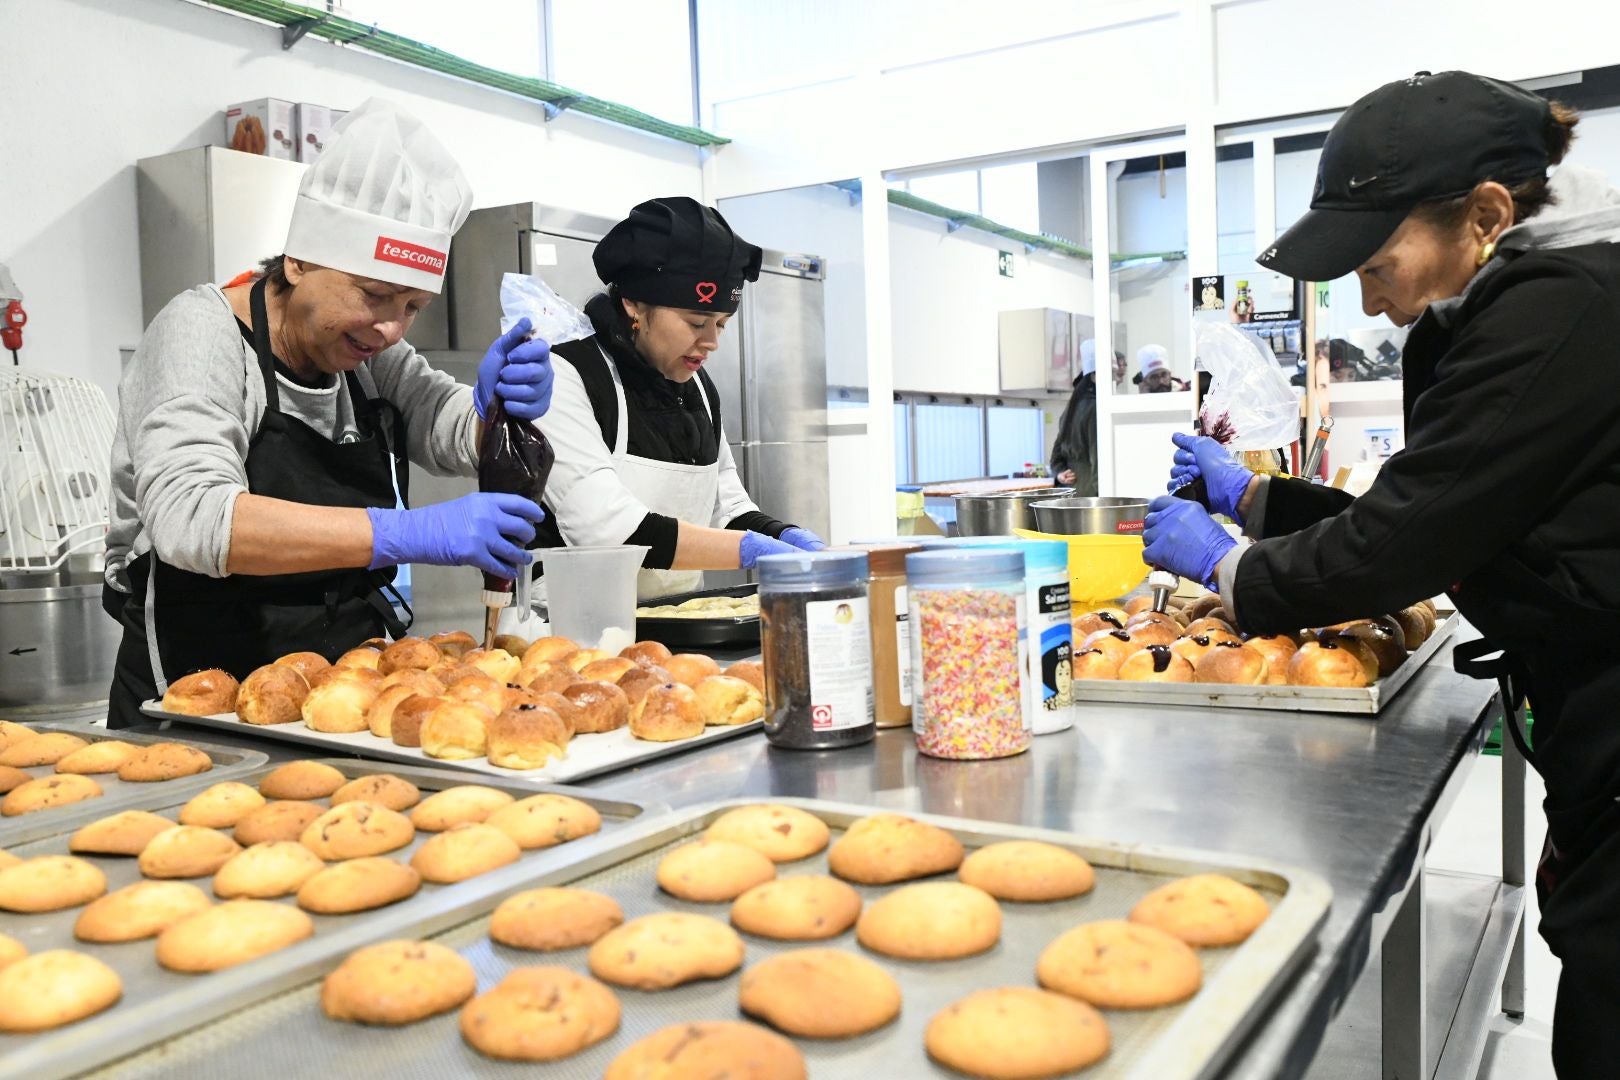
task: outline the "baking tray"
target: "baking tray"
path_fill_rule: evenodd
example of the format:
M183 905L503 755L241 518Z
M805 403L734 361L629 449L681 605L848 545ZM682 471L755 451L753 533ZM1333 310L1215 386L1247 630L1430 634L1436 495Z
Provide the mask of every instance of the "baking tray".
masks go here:
M673 649L741 648L760 645L760 621L758 616L736 618L698 618L638 617L636 621L636 639L657 641ZM741 597L757 595L757 585L748 584L671 595L638 606L660 606L677 605L689 600L716 596Z
M1253 686L1192 683L1161 683L1109 680L1075 680L1072 685L1076 703L1116 703L1174 705L1261 710L1354 714L1375 717L1454 635L1459 618L1455 611L1440 611L1435 632L1389 676L1366 688L1311 687L1278 685Z
M194 792L218 782L234 779L268 761L264 752L159 735L141 734L70 722L33 722L25 725L37 732L66 732L93 742L116 740L144 746L158 743L179 741L207 753L214 763L213 768L201 774L156 782L127 782L119 779L116 772L91 776L104 791L100 797L22 815L0 818L0 847L8 846L23 824L45 820L53 822L97 818L148 800L158 793ZM54 765L28 767L24 771L37 778L56 775Z
M1081 853L1097 868L1096 888L1083 898L1049 904L1003 904L1002 943L983 955L945 963L906 962L868 953L900 981L904 1004L898 1021L861 1037L843 1040L796 1040L814 1078L958 1077L926 1059L922 1031L935 1012L975 989L1000 985L1034 985L1035 958L1050 940L1081 922L1125 915L1144 892L1177 876L1204 871L1225 872L1258 888L1273 904L1273 914L1247 942L1235 948L1201 950L1206 985L1189 1003L1144 1013L1105 1012L1114 1039L1111 1054L1083 1076L1192 1080L1213 1076L1247 1031L1262 1021L1266 1005L1306 959L1330 905L1331 889L1316 875L1260 860L1088 840L1058 832L916 814L953 831L969 848L1005 839L1041 839ZM339 961L335 957L309 970L303 984L255 1005L111 1066L105 1075L123 1077L280 1077L354 1071L360 1061L368 1073L401 1078L515 1074L535 1067L492 1061L471 1050L459 1036L456 1011L403 1028L372 1028L328 1021L319 1009L319 979ZM655 866L667 849L698 833L725 809L757 800L737 800L692 809L624 828L592 849L576 848L577 862L536 875L523 886L573 884L616 897L628 918L663 910L700 911L726 919L728 904L687 904L661 893L654 883ZM549 1077L596 1077L629 1044L663 1025L686 1020L739 1018L736 974L655 994L615 988L624 1010L619 1033L583 1054L543 1066ZM428 925L416 931L460 952L477 970L480 990L487 990L514 967L556 963L586 973L586 949L537 954L495 945L487 938L488 914L500 897L488 894L464 905L460 922L436 936ZM746 936L746 964L799 947L832 947L860 951L852 932L825 942L791 943ZM786 797L776 800L816 812L838 831L876 808ZM781 876L826 872L825 855L778 867ZM856 887L868 901L896 887Z
M564 758L537 769L517 770L496 767L485 757L459 761L443 760L431 757L418 748L400 746L367 731L344 734L316 732L300 722L276 725L249 725L239 719L235 713L197 717L163 711L160 701L148 701L142 705L142 713L160 720L260 737L334 753L432 768L461 770L499 778L554 783L570 782L605 774L721 741L763 731L764 719L738 725L706 727L701 735L672 742L656 742L634 738L626 727L611 732L580 735L571 740Z
M0 931L22 940L32 954L48 948L68 948L97 957L113 967L123 979L123 999L110 1009L87 1020L31 1036L0 1034L0 1078L26 1077L32 1080L73 1075L263 998L266 988L294 984L325 960L343 957L362 944L448 925L441 913L461 910L505 881L528 879L543 869L571 861L570 847L598 840L647 812L645 805L601 798L580 790L514 782L485 782L521 798L545 790L571 795L594 806L603 817L603 832L555 847L529 851L515 864L450 886L424 882L416 896L384 908L348 915L311 915L316 929L312 938L252 962L209 975L175 974L155 962L155 938L111 945L77 942L71 930L83 907L36 915L0 912ZM351 778L388 771L409 780L427 793L470 782L466 773L443 770L391 767L347 759L326 761ZM55 827L35 823L19 842L7 842L8 851L24 857L65 853L73 827L60 821ZM142 879L135 858L82 855L107 873L109 892ZM183 793L171 789L154 792L140 807L173 818L195 790ZM387 855L405 862L432 833L419 833L412 844ZM274 766L263 765L235 777L255 786ZM251 1068L240 1061L226 1073L239 1075ZM208 892L208 878L191 880Z

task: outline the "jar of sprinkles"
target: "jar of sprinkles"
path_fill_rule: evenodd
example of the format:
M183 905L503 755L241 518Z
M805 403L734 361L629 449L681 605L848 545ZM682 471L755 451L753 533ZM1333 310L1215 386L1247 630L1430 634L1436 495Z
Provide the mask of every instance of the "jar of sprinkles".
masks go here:
M1028 750L1033 733L1025 702L1027 651L1024 554L1018 551L989 548L953 548L908 555L906 562L910 608L913 690L913 726L919 751L934 757L963 760L1008 757Z

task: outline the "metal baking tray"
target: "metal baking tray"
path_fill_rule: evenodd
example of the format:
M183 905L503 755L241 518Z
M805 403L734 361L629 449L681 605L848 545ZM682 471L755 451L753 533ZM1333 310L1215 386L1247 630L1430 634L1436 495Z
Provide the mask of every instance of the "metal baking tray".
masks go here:
M649 810L641 804L604 799L574 788L485 781L520 798L545 790L566 794L593 805L603 817L602 832L556 847L525 852L517 863L454 885L423 884L416 896L381 909L347 915L311 915L316 928L312 938L251 962L208 975L181 974L162 968L155 960L155 938L111 945L78 942L71 931L83 907L35 915L0 912L0 931L19 939L32 953L51 948L67 948L97 957L115 969L123 980L123 997L117 1005L86 1020L35 1035L0 1035L0 1078L25 1077L32 1080L73 1075L261 999L269 987L281 988L288 972L303 974L366 943L451 925L441 913L460 910L484 894L572 860L569 849L613 833ZM379 765L346 759L326 761L351 778L387 771L409 780L427 793L471 782L466 773ZM45 823L36 824L6 849L22 857L65 853L73 827L61 821L54 828ZM83 855L106 872L109 892L142 879L135 858ZM172 789L157 792L138 807L173 818L196 789L183 793ZM411 844L387 855L405 862L432 833L419 833ZM235 777L254 786L274 767L267 764ZM239 1061L227 1075L245 1075L256 1066ZM208 892L208 878L191 881ZM293 904L291 896L276 902Z
M758 616L736 618L696 618L638 617L636 621L636 639L657 641L673 649L736 648L760 645L760 621ZM757 585L748 584L671 595L639 606L665 606L676 605L690 600L717 596L742 597L757 595Z
M1111 680L1075 680L1072 685L1075 702L1147 704L1351 714L1375 717L1454 635L1459 617L1455 611L1440 611L1435 632L1389 676L1366 688L1349 688L1272 685L1253 686L1192 683L1161 683Z
M157 700L142 704L142 712L157 719L207 728L213 728L315 748L321 751L433 768L462 770L498 778L553 783L570 782L605 774L716 742L763 731L764 719L737 725L707 727L699 736L671 742L656 742L634 738L626 727L610 732L579 735L570 741L565 757L538 769L516 770L495 766L485 757L455 762L431 757L418 748L400 746L367 731L344 734L316 732L300 722L276 725L249 725L232 713L201 717L165 712Z
M179 741L208 753L214 764L212 769L197 775L156 782L128 782L120 780L115 772L90 776L102 788L103 796L18 816L0 818L0 847L7 846L23 826L42 820L56 822L79 818L94 819L152 798L178 792L191 793L221 781L233 779L267 762L267 755L260 751L147 734L140 734L69 722L33 722L25 725L37 732L66 732L93 742L116 740L144 746L164 742ZM23 771L37 778L56 775L54 765L28 767Z
M796 1040L815 1078L955 1077L925 1057L922 1032L933 1014L975 989L1000 985L1034 985L1035 959L1052 938L1085 921L1124 916L1146 891L1175 877L1209 870L1226 873L1259 889L1273 905L1272 915L1246 943L1234 948L1200 950L1206 983L1198 995L1182 1005L1139 1013L1107 1011L1113 1051L1084 1076L1195 1080L1212 1076L1249 1029L1263 1022L1265 1006L1307 957L1330 905L1331 889L1316 875L1261 860L1089 840L1060 832L916 814L948 829L972 847L1007 839L1041 839L1079 852L1097 868L1096 888L1084 897L1050 904L1003 904L1002 942L981 956L943 963L906 962L868 953L900 981L904 1004L898 1021L867 1035L845 1040ZM357 1069L401 1078L515 1074L524 1066L485 1059L463 1043L455 1011L404 1028L372 1028L327 1020L319 1009L319 980L339 959L309 968L301 985L282 980L256 1005L111 1065L105 1076L213 1079L219 1075L281 1077ZM669 848L700 832L725 809L757 800L738 800L691 809L629 826L591 848L575 847L576 862L535 875L522 886L571 884L613 895L630 918L662 910L701 911L726 920L727 904L688 904L664 894L655 886L655 867ZM667 1024L690 1020L739 1018L736 975L655 993L615 989L624 1009L619 1033L579 1055L545 1065L548 1077L599 1078L609 1062L635 1040ZM501 897L489 893L463 906L462 919L433 939L462 953L478 972L479 988L487 990L514 967L556 963L586 973L586 949L537 954L496 945L487 938L488 914ZM860 951L852 931L829 941L796 944L746 936L746 964L799 947L832 947ZM774 799L815 812L838 831L877 808L802 799ZM778 867L782 876L826 872L825 855ZM856 887L869 901L894 887ZM423 924L416 935L433 937L435 926Z

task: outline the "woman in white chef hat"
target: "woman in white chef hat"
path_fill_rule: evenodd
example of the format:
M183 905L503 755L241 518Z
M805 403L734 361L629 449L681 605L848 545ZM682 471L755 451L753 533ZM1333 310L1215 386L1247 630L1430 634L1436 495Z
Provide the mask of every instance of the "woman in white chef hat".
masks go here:
M464 565L515 578L543 511L521 496L481 494L407 510L407 460L439 475L475 473L479 426L497 397L511 416L534 420L550 403L551 373L546 343L526 342L527 320L490 346L471 389L434 370L404 340L415 315L442 290L451 238L471 209L470 185L442 144L413 117L375 98L347 115L302 181L283 252L223 287L203 284L174 298L149 325L123 379L112 459L113 512L108 537L104 607L124 628L110 695L109 726L134 724L141 701L162 695L169 681L201 668L221 668L239 678L289 652L316 651L331 659L372 636L405 632L384 594L399 563Z

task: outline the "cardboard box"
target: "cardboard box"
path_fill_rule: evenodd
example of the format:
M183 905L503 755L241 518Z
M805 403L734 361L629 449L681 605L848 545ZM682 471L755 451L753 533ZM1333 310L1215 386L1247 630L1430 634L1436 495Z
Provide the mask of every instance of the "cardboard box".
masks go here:
M236 150L286 160L297 160L297 124L293 103L279 99L267 98L232 105L225 111L225 145Z
M323 151L332 129L347 112L307 103L300 103L295 107L298 135L296 160L305 163L312 163L318 159Z

